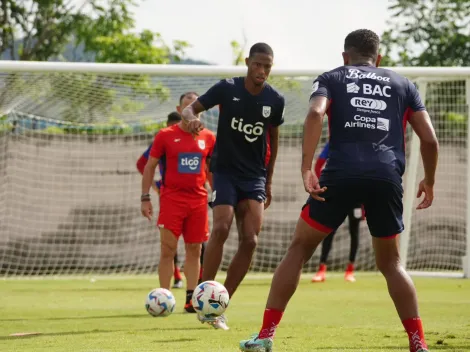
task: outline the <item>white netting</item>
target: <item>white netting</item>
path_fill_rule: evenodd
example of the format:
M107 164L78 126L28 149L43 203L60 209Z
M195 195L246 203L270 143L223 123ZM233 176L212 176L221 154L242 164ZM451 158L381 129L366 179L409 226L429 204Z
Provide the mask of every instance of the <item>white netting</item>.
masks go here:
M0 112L4 115L0 129L0 275L30 275L87 273L155 272L159 257L159 240L157 228L140 215L140 176L135 167L137 159L152 140L157 129L175 107L181 94L187 91L204 92L222 76L214 69L212 76L182 76L102 74L63 72L24 72L0 74ZM301 153L301 133L313 76L296 73L295 77L277 77L275 82L286 97L286 123L282 128L281 141L274 179L273 202L266 215L252 271L272 271L281 259L291 238L301 207L306 199L299 172ZM442 144L437 196L448 200L437 202L431 214L414 216L410 246L409 266L414 269L461 270L460 256L465 249L465 166L460 166L459 153L465 154L465 135L460 143ZM349 256L349 235L346 222L337 233L329 260L331 269L343 269ZM375 270L370 237L366 224L362 221L357 266L361 270ZM238 245L235 222L225 248L222 269L226 269ZM202 116L207 126L215 130L218 109L213 109ZM318 267L319 249L304 270L312 272ZM446 87L444 94L452 98L458 92ZM326 120L320 148L327 139ZM438 130L447 131L446 122L437 125ZM178 253L183 260L183 245ZM456 110L463 106L455 100ZM449 142L457 142L456 137L450 137ZM452 229L454 218L459 225ZM432 102L432 108L443 109ZM461 87L455 81L452 87Z
M467 131L467 123L469 116L468 103L466 99L466 80L443 80L423 80L422 84L426 84L426 106L432 118L440 144L439 161L435 189L435 201L432 207L424 211L418 211L413 208L413 213L408 251L407 266L410 270L451 271L462 271L462 258L465 254L466 249L467 205L467 147L468 142ZM417 184L424 176L421 158L420 158L416 182Z

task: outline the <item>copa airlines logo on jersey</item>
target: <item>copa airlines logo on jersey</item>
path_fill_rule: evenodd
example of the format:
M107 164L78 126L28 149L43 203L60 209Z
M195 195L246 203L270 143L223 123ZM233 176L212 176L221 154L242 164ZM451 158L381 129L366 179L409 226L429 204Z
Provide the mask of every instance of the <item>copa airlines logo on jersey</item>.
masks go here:
M245 140L251 143L255 142L263 133L264 128L264 124L261 122L256 122L253 126L253 124L243 124L243 118L238 119L233 117L231 121L231 128L236 131L240 132L244 134Z
M201 171L201 167L202 153L178 153L178 172L184 174L199 174Z
M364 72L357 69L349 69L349 74L345 76L347 77L345 78L354 79L371 79L379 81L388 82L390 82L390 77L386 77L377 75L376 74L375 72Z
M385 118L379 117L371 117L356 115L355 114L352 121L346 121L344 128L362 128L375 130L376 129L384 131L389 131L389 120Z

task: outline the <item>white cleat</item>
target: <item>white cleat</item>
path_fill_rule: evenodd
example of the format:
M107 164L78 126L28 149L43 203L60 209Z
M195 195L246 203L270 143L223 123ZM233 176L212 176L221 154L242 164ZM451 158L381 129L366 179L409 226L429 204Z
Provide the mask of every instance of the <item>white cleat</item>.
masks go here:
M202 323L206 323L210 325L215 329L229 330L229 328L227 324L228 320L224 315L222 315L218 317L205 317L199 314L197 314L197 316L198 320Z

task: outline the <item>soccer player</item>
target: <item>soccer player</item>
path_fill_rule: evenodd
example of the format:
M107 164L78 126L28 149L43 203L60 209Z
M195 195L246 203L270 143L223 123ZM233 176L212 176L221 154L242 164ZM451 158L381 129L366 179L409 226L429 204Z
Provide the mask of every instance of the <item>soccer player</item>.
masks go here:
M174 283L172 288L182 288L183 286L182 276L178 264L178 255L176 251L174 259ZM141 156L138 160L136 165L139 172L143 174L145 166L148 160L151 148L152 148L152 142L145 152ZM191 94L185 93L180 98L180 104L176 107L179 111L194 100L196 99L197 95L191 92ZM180 122L181 120L181 115L176 110L167 116L167 121L166 125L169 127ZM157 193L159 196L162 182L161 179L152 184L152 187ZM200 261L202 266L203 257L205 246L205 242L203 242L201 250L201 257ZM161 159L159 162L159 170L161 176L163 173L163 163ZM202 276L202 271L201 269L200 280Z
M248 270L252 260L261 227L264 209L269 207L271 200L271 187L278 146L279 126L283 123L284 97L267 83L273 62L273 51L270 46L264 43L257 43L250 48L249 56L245 61L248 68L246 77L238 77L221 80L184 110L182 116L188 122L190 131L197 135L204 127L196 115L219 104L220 113L218 123L216 144L209 168L213 174L213 227L204 257L203 281L214 280L222 258L224 244L229 234L235 209L239 217L241 234L238 249L229 267L224 285L232 297ZM199 319L217 328L228 329L225 317L211 318L204 318L198 315Z
M200 271L201 246L208 238L208 217L206 181L206 159L210 159L215 143L215 135L205 128L195 139L189 131L187 124L182 121L177 124L160 130L155 137L143 174L142 184L141 211L144 216L151 220L153 213L149 190L153 182L155 169L161 159L163 163L162 183L160 195L160 207L157 225L160 229L161 251L160 262L158 268L159 273L160 287L169 289L172 274L174 270L174 258L176 253L179 236L183 235L186 253L185 264L185 275L187 279L187 285L185 311L191 313L196 313L191 303L192 294L197 284Z
M363 218L363 210L361 204L355 204L348 212L348 218L350 237L350 247L349 262L345 272L345 280L349 282L355 282L356 280L354 276L354 265L359 243L359 228L360 222ZM312 279L313 283L326 281L327 261L328 257L331 250L332 244L336 230L335 230L325 238L322 242L319 270ZM314 170L317 177L320 177L322 168L325 164L328 157L329 144L327 141L315 164Z
M374 247L377 267L385 277L390 295L409 338L410 352L424 352L428 351L419 314L415 287L411 279L400 263L397 235L403 231L402 178L405 168L405 124L409 122L419 138L424 169L424 179L420 182L417 197L425 196L416 209L424 209L430 207L433 201L433 190L438 157L438 144L433 126L415 87L409 80L389 70L378 68L380 61L378 36L370 30L360 29L348 34L344 43L344 65L321 75L314 81L309 109L304 127L301 170L305 189L310 196L302 211L290 246L274 275L260 332L250 339L239 342L241 351L272 350L274 334L289 300L296 290L304 263L309 259L320 242L343 222L349 209L356 203L363 204ZM328 112L330 127L330 148L328 162L319 180L311 170L314 153L320 139L324 114Z

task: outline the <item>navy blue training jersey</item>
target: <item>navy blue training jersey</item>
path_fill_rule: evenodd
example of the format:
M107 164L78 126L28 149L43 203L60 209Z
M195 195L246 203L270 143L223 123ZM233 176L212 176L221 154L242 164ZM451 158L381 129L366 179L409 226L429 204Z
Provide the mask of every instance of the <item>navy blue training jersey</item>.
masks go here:
M327 164L322 173L321 181L345 178L359 178L382 179L390 181L401 186L402 179L405 169L405 132L408 115L413 112L425 110L416 87L408 79L389 70L366 65L343 66L322 74L315 80L313 84L311 97L320 96L326 97L331 101L327 112L330 134L328 158Z
M207 110L219 104L219 116L216 143L211 159L210 172L228 173L236 176L253 178L266 177L267 160L270 154L268 126L278 127L284 122L283 115L285 102L283 96L267 83L259 95L251 95L244 86L244 76L222 80L213 86L203 95L198 98L203 107Z

